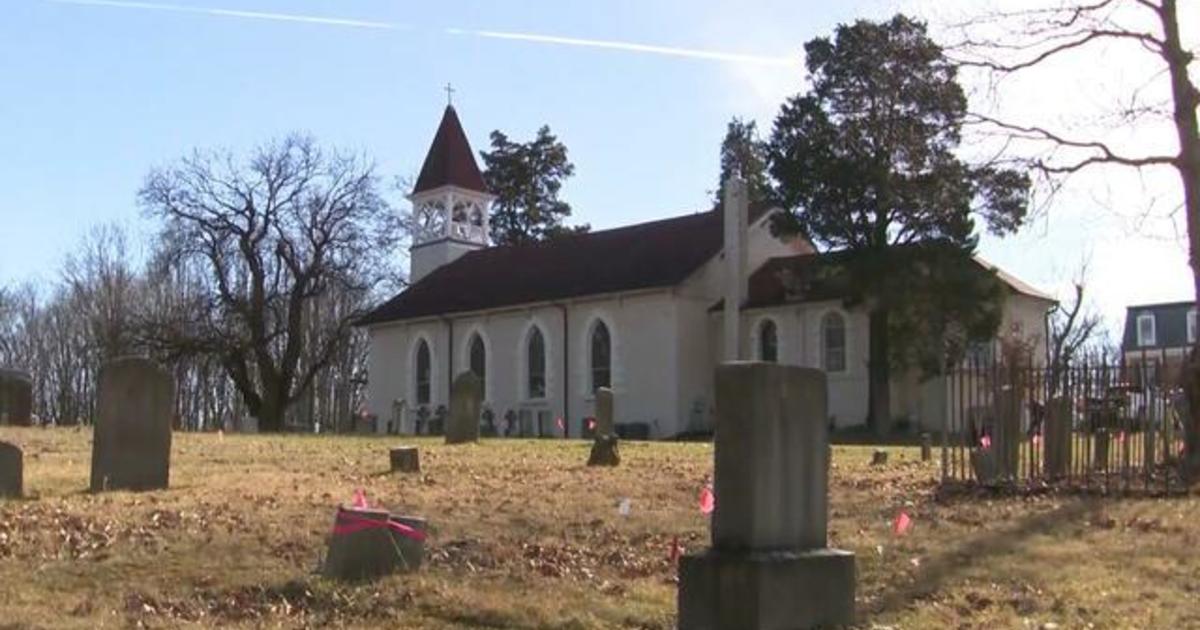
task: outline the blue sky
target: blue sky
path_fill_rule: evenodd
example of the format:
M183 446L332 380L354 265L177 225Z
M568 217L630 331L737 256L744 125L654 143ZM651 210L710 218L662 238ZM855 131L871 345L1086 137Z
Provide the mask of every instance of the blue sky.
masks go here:
M396 0L169 0L162 2L7 0L0 24L0 281L1 285L28 279L54 280L62 257L94 223L115 222L141 233L149 230L134 197L147 171L199 147L224 146L240 150L295 129L310 132L323 142L363 151L376 159L383 176L415 176L445 103L444 84L454 83L456 107L477 151L493 128L523 140L548 123L569 148L577 172L564 191L579 220L602 228L703 209L717 173L717 147L730 116L754 117L767 129L782 99L802 87L802 42L830 32L837 22L890 14L893 3L870 0L831 3L763 0L736 3L674 0L403 2ZM1082 256L1107 257L1109 244L1128 240L1117 230L1094 238L1086 226L1094 221L1065 198L1066 209L1034 226L1026 236L1006 243L986 241L982 252L1027 280L1051 290L1058 288ZM1187 276L1175 252L1157 258L1156 282L1121 282L1114 271L1101 278L1103 309L1114 319L1125 302L1186 298ZM608 48L481 35L478 31L617 42ZM661 52L626 49L619 42L686 50ZM330 18L364 25L287 19L283 16Z

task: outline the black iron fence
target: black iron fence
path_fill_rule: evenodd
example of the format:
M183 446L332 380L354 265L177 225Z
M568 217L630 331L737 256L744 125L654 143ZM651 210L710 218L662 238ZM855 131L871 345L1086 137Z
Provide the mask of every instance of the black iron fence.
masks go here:
M1187 406L1180 387L1181 365L1166 354L1111 364L1081 365L1060 368L1011 366L1001 363L963 365L946 376L946 428L943 435L942 482L990 485L1054 485L1108 492L1171 492L1184 489L1177 476L1178 460L1183 448L1183 421Z

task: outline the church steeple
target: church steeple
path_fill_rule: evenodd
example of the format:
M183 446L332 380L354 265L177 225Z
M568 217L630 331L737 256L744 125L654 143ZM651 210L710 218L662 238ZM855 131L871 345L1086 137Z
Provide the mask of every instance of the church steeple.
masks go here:
M444 186L456 186L465 190L487 194L487 189L468 140L453 105L447 105L442 118L419 175L413 194L424 192Z
M467 252L488 246L489 208L494 196L489 193L468 140L453 105L447 105L410 197L413 206L414 234L411 256L410 282L416 282L433 270L456 259Z

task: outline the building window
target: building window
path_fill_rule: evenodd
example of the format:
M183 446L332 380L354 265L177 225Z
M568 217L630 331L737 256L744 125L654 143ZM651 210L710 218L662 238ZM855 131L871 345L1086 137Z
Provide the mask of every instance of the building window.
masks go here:
M1197 339L1197 313L1196 309L1190 309L1187 314L1187 339L1189 344L1195 344Z
M1155 318L1153 314L1142 314L1137 317L1137 338L1139 346L1152 346L1156 344Z
M480 389L486 399L486 350L482 338L476 333L471 340L469 348L469 363L470 369L480 381Z
M821 326L822 336L822 368L827 372L833 373L838 372L844 372L846 368L846 330L845 319L840 313L830 312L823 317Z
M603 321L597 321L592 331L591 338L591 359L590 363L591 371L591 388L593 392L602 387L607 388L611 387L611 340L608 328Z
M758 340L759 358L761 361L772 362L778 362L778 342L777 327L773 320L767 319L762 322L759 328Z
M527 343L527 390L529 398L544 398L546 394L546 362L544 338L539 328L533 327Z
M425 405L430 403L431 395L431 359L428 344L423 340L419 340L416 355L416 367L415 371L416 397L418 405Z

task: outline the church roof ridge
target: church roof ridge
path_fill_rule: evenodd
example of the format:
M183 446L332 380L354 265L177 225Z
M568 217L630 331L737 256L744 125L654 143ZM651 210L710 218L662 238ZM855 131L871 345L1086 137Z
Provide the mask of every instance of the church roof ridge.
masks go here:
M447 105L412 192L414 194L446 186L454 186L477 192L488 193L487 187L477 163L470 144L453 105Z

